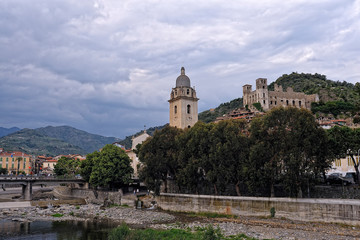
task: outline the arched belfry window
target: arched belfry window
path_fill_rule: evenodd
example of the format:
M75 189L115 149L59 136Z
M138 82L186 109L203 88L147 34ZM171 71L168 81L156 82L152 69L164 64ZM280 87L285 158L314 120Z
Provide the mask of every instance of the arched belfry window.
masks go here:
M187 89L187 95L189 95L190 91L191 90Z
M189 105L187 105L187 113L190 114L191 110L191 106Z
M174 113L177 114L177 106L175 106L174 109Z

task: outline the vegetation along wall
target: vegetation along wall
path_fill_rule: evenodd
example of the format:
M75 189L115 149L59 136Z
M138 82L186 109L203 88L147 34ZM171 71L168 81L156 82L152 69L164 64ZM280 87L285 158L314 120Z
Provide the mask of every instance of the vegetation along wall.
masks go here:
M360 201L356 200L332 199L306 199L284 198L249 197L240 197L218 196L201 195L179 194L162 193L157 198L157 202L159 207L164 210L187 212L206 212L226 214L230 214L240 216L270 216L271 207L275 209L275 217L283 217L294 220L343 223L357 225L360 223Z

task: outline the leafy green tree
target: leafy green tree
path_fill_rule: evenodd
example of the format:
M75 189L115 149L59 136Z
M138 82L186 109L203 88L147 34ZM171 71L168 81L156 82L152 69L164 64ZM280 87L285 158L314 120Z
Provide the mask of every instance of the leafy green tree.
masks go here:
M6 168L0 168L0 174L6 174L8 171Z
M331 159L329 151L326 150L328 140L324 130L319 127L311 113L305 109L289 108L281 108L273 109L260 119L255 120L251 126L251 135L253 143L250 155L250 161L258 162L262 163L258 166L260 173L256 174L267 182L270 188L271 196L274 196L274 184L279 181L283 183L289 195L302 197L302 190L304 186L314 179L314 175L318 174L330 166Z
M246 122L242 120L228 120L224 121L221 121L213 126L209 133L209 144L210 148L207 160L204 164L204 168L206 172L206 177L214 186L215 193L218 194L217 186L221 187L220 191L224 191L227 185L231 184L235 185L237 195L241 196L239 185L244 181L244 164L248 156L248 138L244 135L246 124Z
M206 172L210 169L205 166L208 161L209 163L208 157L209 159L210 145L209 138L211 129L214 127L214 123L206 124L200 121L191 128L187 130L179 136L178 141L179 152L177 158L179 167L181 166L178 171L176 177L177 182L179 186L189 190L192 192L199 193L200 187L205 184L206 178Z
M165 192L167 192L167 178L174 178L178 169L178 167L176 155L178 151L177 149L176 138L181 132L181 130L170 126L166 126L166 127L159 131L155 131L154 135L150 138L143 142L141 146L138 150L138 155L139 159L142 164L139 173L140 177L146 184L148 188L154 190L158 194L160 190L161 183L164 183L165 187Z
M352 129L348 127L340 127L336 126L328 130L330 141L329 145L332 151L333 155L337 157L337 158L346 156L347 154L352 159L356 173L358 183L360 184L359 164L360 162L356 162L355 156L360 153L360 129Z
M80 169L80 160L66 157L62 156L54 167L54 171L57 176L74 176L79 173Z
M133 173L133 170L131 166L131 161L125 151L120 148L116 146L111 144L107 144L100 152L94 152L88 155L86 160L82 163L82 169L81 173L84 179L89 181L90 184L95 187L118 187L131 182L131 177Z
M94 151L96 152L91 153L86 156L86 159L81 162L80 171L80 173L83 179L87 182L89 182L91 176L92 170L96 162L96 161L100 156L99 157L100 153L98 151Z

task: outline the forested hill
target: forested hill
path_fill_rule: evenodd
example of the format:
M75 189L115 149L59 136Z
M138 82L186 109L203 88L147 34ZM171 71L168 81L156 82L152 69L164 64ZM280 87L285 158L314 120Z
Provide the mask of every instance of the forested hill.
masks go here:
M79 147L83 149L86 153L90 153L94 151L98 150L107 144L110 144L121 140L119 138L111 137L105 137L100 135L94 134L89 133L69 126L55 126L57 127L49 126L46 127L40 128L35 129L36 132L49 137L58 139L71 144Z
M315 93L319 95L320 101L324 102L333 101L341 101L353 103L355 105L360 105L360 83L355 84L349 83L345 81L335 81L327 79L325 75L322 75L317 73L313 74L305 73L296 73L294 72L290 74L285 74L280 77L274 82L269 85L269 90L274 91L274 83L282 86L285 92L287 87L292 87L295 92L303 92L307 94L315 94Z
M243 100L242 98L238 98L233 100L232 100L229 102L223 103L214 109L207 110L200 113L199 112L198 118L199 120L204 122L207 123L214 121L217 117L221 116L231 111L232 110L242 107L243 107Z
M35 155L39 155L54 156L62 154L84 154L87 152L79 147L71 144L67 142L57 139L41 134L35 130L31 129L23 129L16 132L0 138L0 146L7 151L20 151L28 154Z
M320 103L313 105L313 111L314 113L318 112L329 113L336 115L346 112L356 113L359 112L360 100L360 83L353 84L345 81L341 82L327 79L326 76L317 73L313 74L307 73L296 73L294 72L290 74L284 74L275 81L271 83L268 87L270 91L273 91L275 83L282 86L284 91L286 91L287 87L292 87L295 92L303 92L307 94L318 94L320 99ZM218 117L223 115L237 108L243 107L243 98L237 98L229 102L223 103L214 109L204 111L199 114L199 120L200 120L206 123L214 121ZM242 92L238 94L242 96Z

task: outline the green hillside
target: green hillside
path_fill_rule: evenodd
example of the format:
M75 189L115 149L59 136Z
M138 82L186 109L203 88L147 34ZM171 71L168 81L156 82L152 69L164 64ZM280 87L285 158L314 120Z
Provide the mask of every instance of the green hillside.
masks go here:
M243 107L243 100L242 98L239 98L232 100L229 102L223 103L221 104L217 107L215 109L203 111L204 112L199 113L198 118L199 120L204 122L207 123L214 121L217 117L221 116L233 110L238 108Z
M119 141L120 144L124 145L126 149L130 149L132 146L132 138L133 136L135 137L143 133L143 131L140 131L134 134L134 135L128 136L123 140ZM168 124L165 124L165 125L153 127L147 129L146 131L151 137L153 134L156 130L160 130L166 126Z
M355 85L351 83L344 81L343 82L330 80L325 76L317 73L313 74L307 73L296 73L294 72L290 74L285 74L280 77L274 82L269 85L269 90L273 91L275 83L282 86L285 92L287 87L291 87L297 92L303 92L307 94L315 94L315 93L319 95L320 101L324 102L333 101L339 101L350 102L356 105L360 105L360 84Z
M36 132L43 135L53 138L59 139L63 141L79 147L83 149L86 153L90 153L100 149L107 144L110 144L121 140L119 138L111 137L106 137L99 135L89 133L69 126L59 126L55 127L51 126L41 128L35 129Z
M269 90L273 90L275 83L282 86L285 91L287 87L292 87L297 92L303 92L307 94L318 94L320 102L311 104L313 113L333 114L335 116L342 114L350 116L354 116L360 109L360 83L354 84L346 82L335 81L327 79L325 75L304 73L293 73L289 74L285 74L280 77L274 82L269 85Z
M343 81L344 82L330 80L325 77L327 76L316 73L314 74L304 73L294 73L283 75L269 85L268 89L273 92L275 83L282 86L285 92L288 87L292 87L295 92L303 92L307 94L318 94L320 102L312 105L312 111L315 113L323 113L328 114L330 113L334 115L345 114L354 115L360 111L360 83L354 84ZM200 120L206 123L214 121L218 117L231 111L238 108L243 107L243 98L238 98L228 102L220 104L219 106L212 110L207 110L199 113L199 120Z
M63 154L86 154L85 150L66 142L53 138L41 134L35 130L29 129L23 129L16 132L6 136L0 138L0 145L4 150L9 151L21 151L28 154L33 155L40 155L53 156Z

